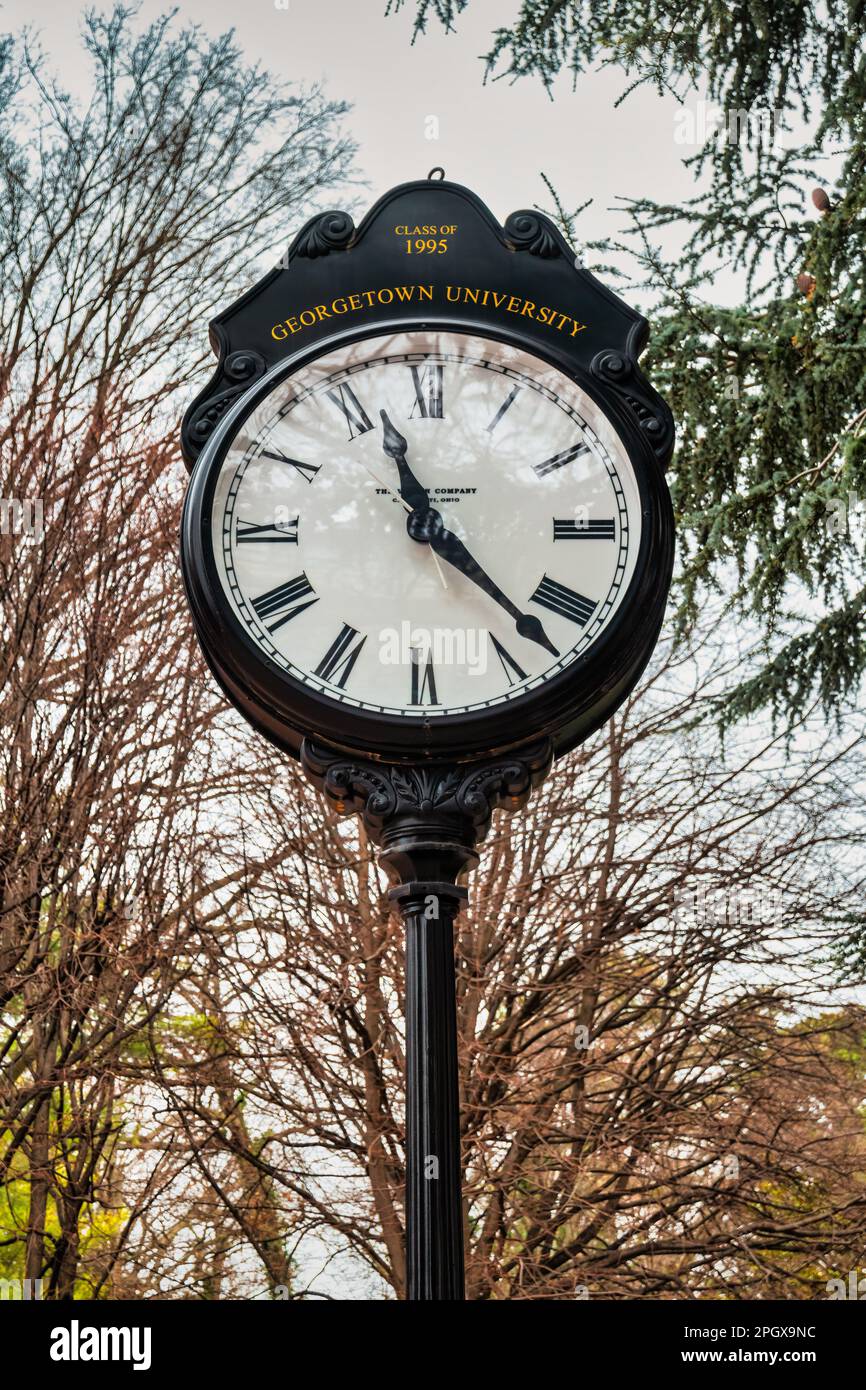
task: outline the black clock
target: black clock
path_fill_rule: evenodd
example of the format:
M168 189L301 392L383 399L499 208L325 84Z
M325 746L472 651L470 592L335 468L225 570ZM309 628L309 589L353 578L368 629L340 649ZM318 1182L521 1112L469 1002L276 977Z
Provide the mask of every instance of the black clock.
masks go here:
M376 760L480 759L543 736L561 754L607 720L636 682L658 637L671 577L674 529L664 469L674 441L670 413L636 367L647 323L584 271L552 223L537 213L517 213L501 228L473 194L457 185L427 181L398 187L379 202L357 230L343 213L314 218L294 241L287 262L211 325L221 368L184 420L184 446L194 470L183 515L183 569L197 631L211 668L226 693L256 727L294 755L307 735Z
M318 215L299 233L281 265L210 325L219 368L185 416L181 440L193 474L183 515L182 566L197 631L211 668L229 698L254 726L293 755L339 814L361 814L406 926L406 1297L411 1300L463 1298L461 1166L453 921L469 892L463 882L497 806L518 810L545 776L553 757L580 742L609 717L634 685L655 644L667 597L673 560L673 522L663 471L674 445L671 414L637 367L647 322L585 271L553 224L537 212L518 212L501 227L474 194L458 185L430 180L395 188L356 227L343 212Z

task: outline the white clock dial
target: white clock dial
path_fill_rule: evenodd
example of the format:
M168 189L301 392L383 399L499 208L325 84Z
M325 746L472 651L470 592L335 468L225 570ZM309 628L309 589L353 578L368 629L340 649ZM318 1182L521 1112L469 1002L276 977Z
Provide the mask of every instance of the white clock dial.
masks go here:
M240 426L222 461L213 501L212 540L220 579L239 622L263 653L291 675L336 701L368 710L427 720L497 706L547 682L596 642L624 600L634 568L641 527L638 487L624 446L607 416L572 380L532 354L496 341L431 330L368 338L333 351L275 385Z

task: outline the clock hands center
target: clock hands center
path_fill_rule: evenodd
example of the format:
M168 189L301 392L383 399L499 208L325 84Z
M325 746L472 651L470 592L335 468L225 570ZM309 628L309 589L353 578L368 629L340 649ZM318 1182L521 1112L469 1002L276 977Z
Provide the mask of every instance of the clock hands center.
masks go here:
M412 507L386 483L370 468L364 463L365 469L375 482L392 496L395 500L399 502L407 513L412 514ZM445 576L435 551L431 551L431 555L434 561L438 575L442 584L443 588L447 590L448 586Z
M547 636L540 620L532 615L522 613L477 562L460 538L445 527L440 513L430 506L428 494L413 473L406 459L407 441L396 429L383 408L380 413L383 424L383 451L396 463L400 481L399 488L401 499L412 508L407 518L407 531L412 539L429 545L434 553L467 577L498 603L514 620L519 635L540 645L557 658L560 653Z

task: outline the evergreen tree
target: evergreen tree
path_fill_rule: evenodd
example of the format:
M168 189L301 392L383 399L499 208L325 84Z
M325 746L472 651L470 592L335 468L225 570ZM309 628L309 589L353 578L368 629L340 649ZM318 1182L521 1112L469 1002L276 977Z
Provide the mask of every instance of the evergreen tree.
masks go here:
M816 698L836 713L857 691L865 666L863 563L866 526L866 331L864 327L864 202L866 198L866 62L863 3L709 3L684 9L672 1L623 0L603 5L595 0L524 0L514 27L496 29L485 61L487 76L536 77L549 87L562 71L580 81L592 64L617 64L626 74L623 97L644 82L692 103L701 97L719 110L719 125L687 161L700 191L683 207L627 199L629 225L616 248L628 247L640 269L637 282L652 292L653 335L645 366L676 412L679 445L670 476L681 540L677 622L688 627L710 589L730 590L733 610L756 619L767 649L763 669L727 694L723 714L727 720L766 706L787 716L799 714ZM436 19L450 29L472 0L417 0L416 34ZM685 228L682 254L671 263L660 255L652 238L672 225ZM736 307L725 306L731 283L738 285ZM589 251L610 252L610 243L595 243Z

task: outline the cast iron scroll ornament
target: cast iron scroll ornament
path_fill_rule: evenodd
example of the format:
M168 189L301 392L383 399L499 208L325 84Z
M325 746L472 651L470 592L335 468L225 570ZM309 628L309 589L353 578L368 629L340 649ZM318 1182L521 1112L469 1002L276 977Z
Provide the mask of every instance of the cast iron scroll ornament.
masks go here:
M506 219L505 230L508 240L515 250L522 251L544 258L551 258L562 254L568 249L564 240L552 224L544 216L528 210L521 210L513 213Z
M248 391L249 387L264 374L266 366L264 358L255 351L243 349L227 355L221 366L220 385L216 391L208 396L188 418L186 425L190 442L199 449L207 442L216 427L233 404Z
M343 251L349 246L355 233L354 221L348 213L326 212L315 217L303 228L294 245L294 254L312 259L328 255L334 251Z
M647 389L646 382L633 359L618 351L604 350L593 359L591 365L591 372L620 396L634 413L656 456L663 462L669 458L673 447L674 437L673 421L668 410L653 390Z
M523 807L550 769L554 752L548 739L478 765L431 764L418 767L363 761L307 738L301 746L301 765L308 776L339 815L359 814L372 841L381 848L380 861L398 886L429 878L429 861L450 846L447 857L455 878L478 862L474 846L487 835L493 811L499 806L512 812ZM442 882L442 873L436 873L436 883Z

